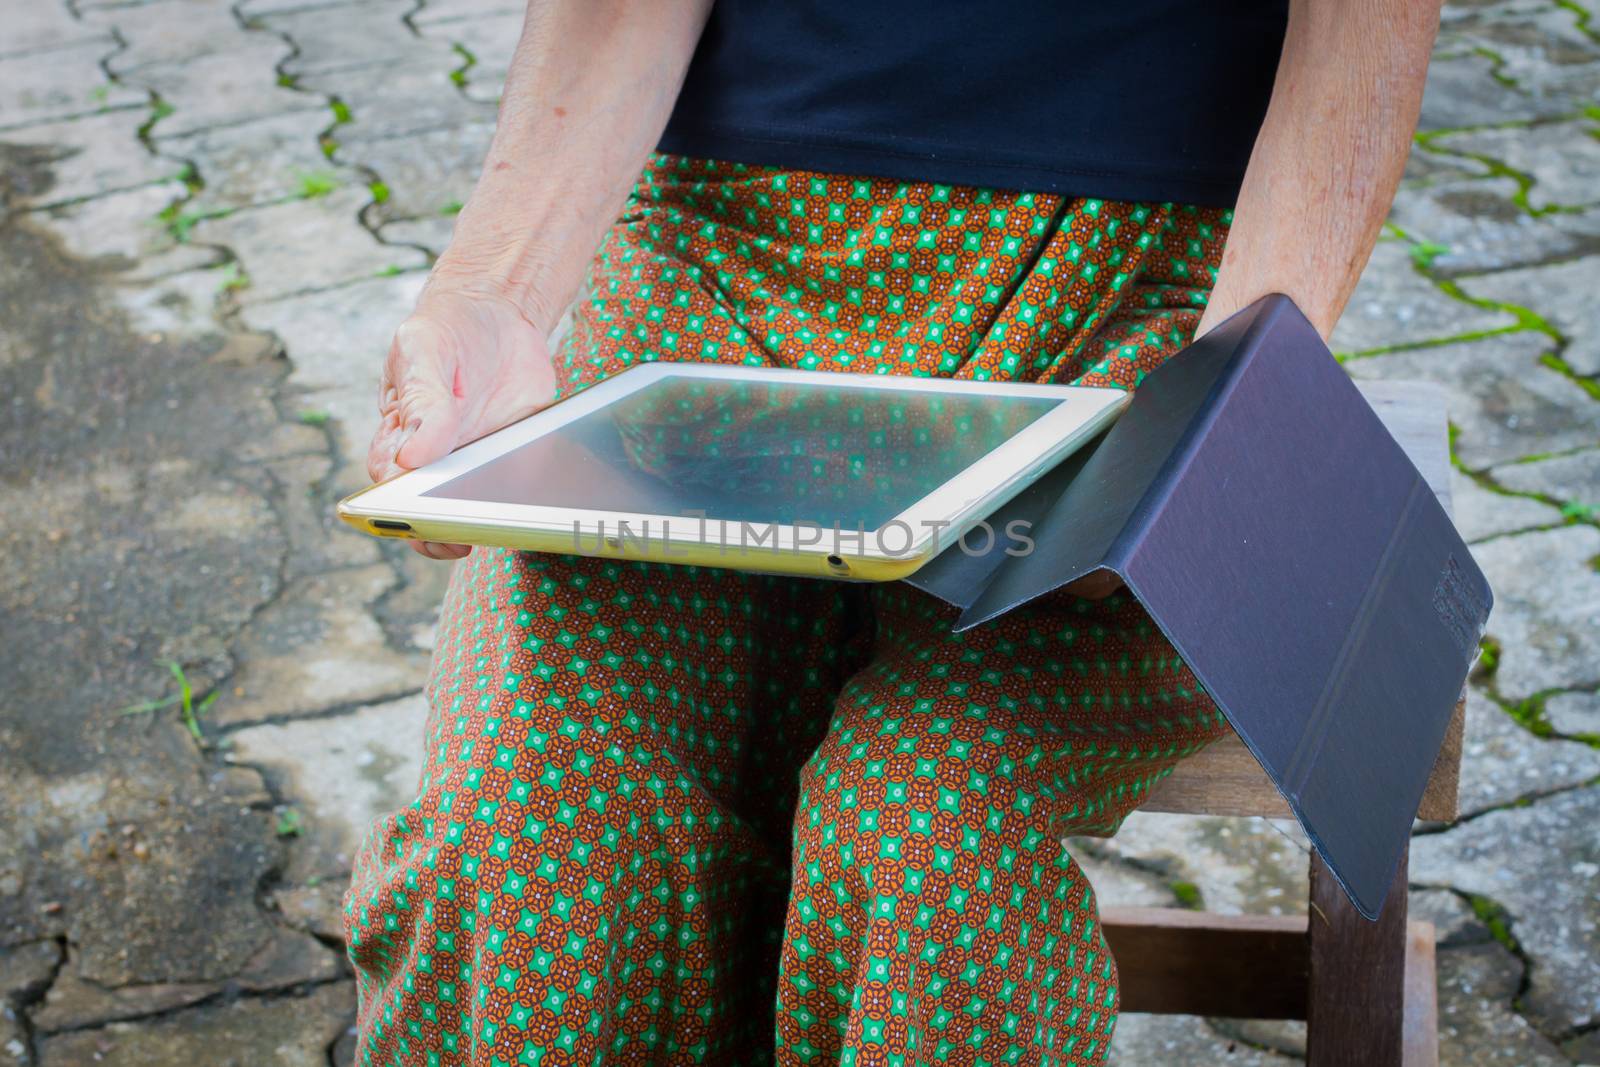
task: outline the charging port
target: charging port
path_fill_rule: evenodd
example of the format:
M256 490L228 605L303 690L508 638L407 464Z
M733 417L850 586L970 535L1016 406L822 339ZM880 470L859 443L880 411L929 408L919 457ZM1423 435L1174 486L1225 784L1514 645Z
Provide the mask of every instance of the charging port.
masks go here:
M410 533L413 528L407 523L402 521L381 519L371 519L369 521L372 528L376 530Z

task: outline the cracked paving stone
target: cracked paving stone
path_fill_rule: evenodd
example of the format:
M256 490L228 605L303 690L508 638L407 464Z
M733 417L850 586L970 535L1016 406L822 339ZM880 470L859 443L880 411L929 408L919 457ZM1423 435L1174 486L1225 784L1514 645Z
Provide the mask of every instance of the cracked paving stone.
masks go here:
M513 0L428 0L421 10L412 17L412 21L420 27L430 27L426 32L432 33L434 24L474 18L486 18L505 15L522 15L526 9L526 5ZM444 32L442 28L437 32Z
M475 61L465 72L465 83L461 90L472 99L493 103L500 98L511 60L520 36L524 15L519 11L456 20L442 25L426 27L424 32L466 49Z
M376 396L381 364L397 326L411 310L425 280L420 273L374 279L334 289L242 308L242 319L253 328L276 333L292 356L291 384L296 387L305 405L332 416L344 455L365 457L367 442L378 423Z
M337 96L350 108L352 121L337 128L333 136L346 147L365 141L410 137L435 130L465 128L495 121L497 105L470 100L460 92L449 75L458 62L435 69L377 67L341 72L309 79L308 86Z
M447 71L459 65L460 59L446 42L419 36L404 22L404 16L417 5L411 0L371 0L365 3L329 9L311 7L259 16L260 21L272 31L284 35L295 44L295 53L283 62L283 72L315 83L327 74L367 67L436 67Z
M1535 210L1553 206L1579 206L1600 202L1600 139L1595 138L1593 122L1574 121L1537 124L1529 127L1493 128L1441 135L1433 143L1449 150L1491 158L1531 177L1534 183L1528 191L1528 202Z
M1282 1067L1303 1063L1302 1059L1254 1048L1214 1032L1198 1017L1129 1013L1119 1016L1105 1065L1109 1067L1150 1067L1158 1064L1167 1067Z
M132 286L150 282L163 282L185 272L208 270L224 266L229 257L226 250L189 244L173 244L148 253L136 262L120 264L113 281L119 286Z
M1461 815L1468 816L1515 802L1523 797L1579 785L1600 776L1600 751L1581 743L1539 737L1519 724L1475 686L1468 692L1459 799Z
M1445 889L1412 889L1408 893L1408 918L1412 921L1426 921L1434 926L1436 944L1440 949L1492 941L1492 932L1460 895Z
M1557 1048L1512 1009L1522 971L1521 962L1501 944L1491 941L1440 951L1437 957L1439 992L1439 1067L1569 1067Z
M1600 531L1591 526L1571 526L1504 537L1474 545L1473 555L1487 576L1496 598L1487 632L1502 644L1494 678L1495 687L1503 699L1515 701L1545 690L1588 687L1600 680L1600 573L1591 562L1600 554Z
M391 564L402 578L401 587L381 601L376 614L391 641L399 647L430 651L434 648L438 618L454 565L429 559L407 549L392 552ZM364 471L346 479L352 490L365 486L366 479ZM372 540L351 531L354 536Z
M1545 718L1555 730L1562 734L1575 735L1600 736L1600 692L1573 692L1558 694L1549 698L1545 706Z
M1345 368L1358 380L1382 379L1436 382L1445 388L1449 421L1460 431L1455 443L1455 456L1468 470L1480 470L1530 455L1592 446L1600 429L1600 408L1582 388L1538 360L1555 347L1552 341L1541 333L1526 331L1348 361Z
M32 1067L33 1062L27 1045L27 1034L17 1016L15 1008L8 1002L0 1000L0 1063L10 1067Z
M310 576L291 583L241 631L234 650L240 665L223 697L211 708L210 719L229 726L283 716L312 715L345 705L369 702L420 688L425 678L425 657L392 650L372 613L373 603L396 587L395 573L383 564Z
M128 81L157 92L174 110L151 126L150 135L156 142L190 133L300 111L316 111L327 115L326 102L314 95L295 91L275 84L274 64L287 52L287 46L263 34L248 47L173 64L152 65L129 76Z
M1500 270L1600 252L1600 211L1535 216L1513 202L1518 186L1511 178L1492 178L1447 178L1422 186L1404 187L1397 192L1388 220L1416 240L1436 246L1428 270L1442 276ZM1463 279L1462 286L1472 295L1479 295L1475 283L1486 279Z
M1565 502L1600 509L1600 449L1590 449L1561 456L1495 467L1489 473L1497 484L1516 491L1541 494ZM1600 441L1600 407L1597 407L1596 439Z
M1495 62L1490 57L1466 51L1455 54L1436 54L1429 66L1418 128L1422 132L1456 129L1548 117L1569 113L1573 110L1570 101L1534 95L1505 85L1493 77Z
M387 243L411 245L423 248L436 258L448 246L453 235L455 215L441 213L428 217L400 219L382 224L378 231L381 239Z
M196 223L191 234L194 241L225 246L235 252L250 283L234 295L241 305L252 305L371 278L389 269L425 266L426 258L419 250L382 245L359 224L358 216L371 197L365 189L344 188L319 196L249 209Z
M142 332L155 335L181 332L199 320L214 320L219 301L234 275L218 268L185 272L138 284L123 284L120 276L112 279L119 283L114 291L116 302L127 314L130 325Z
M1300 1020L1256 1020L1232 1018L1209 1018L1204 1021L1215 1034L1265 1052L1283 1054L1298 1062L1304 1060L1306 1053L1306 1023Z
M147 97L136 89L107 81L99 62L114 46L92 40L86 44L45 52L30 53L0 60L0 130L27 124L58 121L76 116L89 115L115 108L146 108Z
M292 925L329 941L342 942L344 937L342 898L350 880L342 870L334 878L313 873L303 884L278 886L272 894L272 901L286 921Z
M1171 907L1175 904L1172 891L1157 875L1120 860L1091 852L1082 847L1069 848L1071 856L1088 878L1100 908L1125 907Z
M380 175L391 193L388 201L377 208L379 218L428 217L444 218L447 228L454 220L440 213L468 199L493 136L493 123L476 123L471 125L432 131L407 138L360 142L340 152L341 158L348 158Z
M49 1037L40 1043L39 1067L79 1067L92 1063L112 1067L162 1067L173 1064L204 1064L208 1067L327 1067L327 1050L348 1028L355 1006L354 984L347 981L316 986L303 996L233 999L196 1007L151 1019L122 1023Z
M62 256L59 246L39 233L13 224L3 231L7 255L0 258L0 394L7 397L11 417L0 421L0 451L9 456L14 479L0 490L11 532L19 541L0 563L8 609L4 621L17 627L11 648L18 658L38 655L40 665L66 657L84 667L68 684L54 673L37 678L51 686L55 701L75 701L93 708L161 695L143 690L166 686L149 662L168 635L197 628L228 630L246 619L274 591L278 553L266 497L236 478L228 454L277 424L272 398L286 370L276 359L241 360L237 349L208 320L184 337L160 337L130 331L126 316L96 285L86 264ZM23 692L34 675L31 657L12 663L11 692ZM213 506L219 515L239 516L239 525L205 524L193 510ZM82 516L92 513L98 526L85 527Z
M0 152L36 152L50 178L37 188L13 187L7 198L16 207L33 209L100 196L175 179L182 165L157 158L143 149L137 134L146 117L143 111L123 109L109 111L62 122L34 125L0 134Z
M41 1001L28 1010L30 1022L37 1033L47 1034L168 1012L190 1006L217 995L222 987L220 983L164 983L108 988L84 980L71 973L70 964Z
M161 212L185 194L185 187L179 182L167 182L50 208L41 213L49 228L64 244L69 253L82 259L108 259L102 266L129 266L171 248L175 241L160 217Z
M345 493L332 489L328 481L334 465L333 457L319 453L278 460L264 465L279 490L276 497L289 539L289 551L286 562L286 576L293 579L329 570L369 565L381 561L379 540L358 533L339 521L335 514L335 504Z
M1593 1030L1569 1040L1563 1044L1563 1051L1569 1061L1582 1067L1597 1067L1600 1063L1600 1030Z
M103 30L73 17L66 4L40 2L10 5L6 11L4 40L0 42L0 59L18 55L51 51L67 47L97 44L106 52L112 51L117 43Z
M159 337L134 332L90 264L66 256L28 214L0 222L0 389L9 413L0 423L0 450L10 461L11 479L0 492L11 542L0 562L0 639L9 653L5 699L9 708L37 712L0 715L0 941L8 943L64 937L79 948L78 976L105 987L225 982L246 970L281 928L255 903L256 887L283 862L269 813L252 810L236 776L211 776L173 705L130 716L118 709L172 697L176 685L161 661L177 658L200 696L231 666L226 642L276 592L283 542L263 492L228 457L279 423L273 399L287 371L277 359L242 359L208 321L193 333Z
M285 880L302 883L314 876L344 880L354 851L375 822L400 810L415 798L421 774L425 739L426 701L420 693L392 701L366 706L334 717L257 725L233 733L230 758L262 768L302 814L303 828Z
M1595 300L1600 287L1600 257L1576 259L1563 263L1497 272L1460 281L1461 289L1470 296L1528 308L1547 320L1568 342L1560 355L1579 375L1600 375L1600 301Z
M1495 492L1482 487L1456 470L1452 475L1452 501L1454 523L1464 539L1470 543L1509 533L1561 524L1564 520L1559 509L1535 499Z
M1453 298L1417 272L1404 242L1388 240L1378 242L1353 295L1329 342L1336 352L1358 352L1448 338L1514 326L1517 320L1510 313L1478 308Z
M1520 1002L1522 1013L1543 1032L1560 1033L1593 1024L1600 1016L1600 896L1591 891L1600 872L1600 788L1580 788L1520 806L1488 813L1444 832L1414 838L1411 856L1411 879L1417 883L1445 886L1488 898L1506 910L1511 933L1529 959L1528 987ZM1504 994L1506 1000L1517 989L1513 980Z
M72 958L40 1003L29 1008L29 1017L37 1033L52 1034L173 1011L213 997L225 988L219 983L167 983L109 988L81 977ZM266 941L239 973L229 978L226 989L251 993L275 992L312 982L328 982L343 974L343 963L338 953L303 931L274 928Z
M0 819L16 829L0 847L0 876L20 882L18 891L0 898L0 937L64 936L81 948L80 977L105 987L223 982L243 972L277 931L253 901L256 886L279 862L266 815L220 804L210 790L186 784L189 796L173 798L172 783L193 779L186 733L167 720L155 728L139 727L96 707L99 717L117 723L116 767L99 751L84 771L47 773L8 759ZM17 728L8 728L0 739L13 752L23 740ZM56 857L54 865L38 864L40 854ZM52 748L47 754L58 763L65 754Z
M1185 882L1199 892L1200 903L1206 910L1226 914L1290 914L1303 912L1308 898L1308 847L1297 826L1287 820L1180 815L1135 811L1115 837L1109 839L1069 838L1069 851L1123 862L1152 874L1169 888L1168 905L1179 903L1170 887Z
M241 18L253 21L265 15L312 8L339 8L362 2L362 0L239 0L236 6Z
M163 155L191 162L205 185L183 204L184 212L202 214L230 211L300 197L310 185L359 186L365 181L358 173L330 162L323 154L318 138L332 121L328 111L318 110L272 116L240 124L215 128L161 141Z
M1419 144L1414 145L1407 158L1401 184L1401 188L1411 188L1446 180L1484 178L1492 176L1489 167L1479 160L1428 150Z
M43 992L55 976L63 958L62 947L55 940L39 940L0 947L0 1002L7 998L27 998Z
M1481 49L1499 58L1499 75L1516 83L1516 91L1571 114L1592 103L1600 87L1600 44L1586 34L1574 12L1556 5L1543 5L1514 10L1489 10L1451 21L1440 29L1439 46L1442 50Z
M85 11L85 20L109 32L114 30L127 45L108 57L107 64L114 76L136 82L143 71L161 65L174 66L216 55L232 52L258 50L267 42L243 29L225 2L155 3L140 7ZM270 60L261 70L271 71Z

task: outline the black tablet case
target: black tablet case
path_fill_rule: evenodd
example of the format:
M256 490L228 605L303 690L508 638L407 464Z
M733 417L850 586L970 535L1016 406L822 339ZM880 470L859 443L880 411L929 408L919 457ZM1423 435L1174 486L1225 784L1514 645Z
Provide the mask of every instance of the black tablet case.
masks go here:
M951 547L905 581L962 609L957 629L972 627L1099 569L1114 571L1149 611L1286 798L1311 840L1363 915L1376 918L1403 855L1424 789L1486 623L1492 599L1486 580L1430 488L1290 299L1272 295L1236 315L1148 376L1115 426L987 519L996 531L1017 518L1031 523L1032 553L1011 557L1002 538L979 556Z

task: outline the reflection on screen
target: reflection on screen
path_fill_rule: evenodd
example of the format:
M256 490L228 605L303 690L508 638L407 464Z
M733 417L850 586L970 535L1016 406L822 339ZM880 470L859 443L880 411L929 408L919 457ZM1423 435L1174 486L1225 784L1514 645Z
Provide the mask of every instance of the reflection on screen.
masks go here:
M671 375L561 427L428 492L426 496L581 509L668 515L700 514L725 521L792 524L810 521L826 528L875 530L1062 402L1055 398L986 396L975 383L972 394L839 387L810 383L729 382Z

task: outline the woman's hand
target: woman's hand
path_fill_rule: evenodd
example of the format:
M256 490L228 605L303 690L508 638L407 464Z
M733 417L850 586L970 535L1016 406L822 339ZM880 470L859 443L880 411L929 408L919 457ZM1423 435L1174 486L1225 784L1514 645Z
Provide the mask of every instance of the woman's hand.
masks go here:
M424 291L413 313L398 328L383 367L379 405L382 420L369 449L368 470L375 482L435 461L460 446L526 416L550 403L556 390L546 330L530 321L516 303L498 296L438 286L438 277ZM452 560L468 555L468 546L413 541L412 547L430 558Z
M476 186L456 220L454 231L413 314L398 328L385 365L379 405L383 420L369 450L369 471L376 481L424 464L550 403L555 391L548 337L557 317L576 297L596 249L619 213L650 152L660 139L711 6L711 0L647 5L621 0L531 0L503 92L496 132ZM423 555L452 560L468 554L466 547L412 542Z

